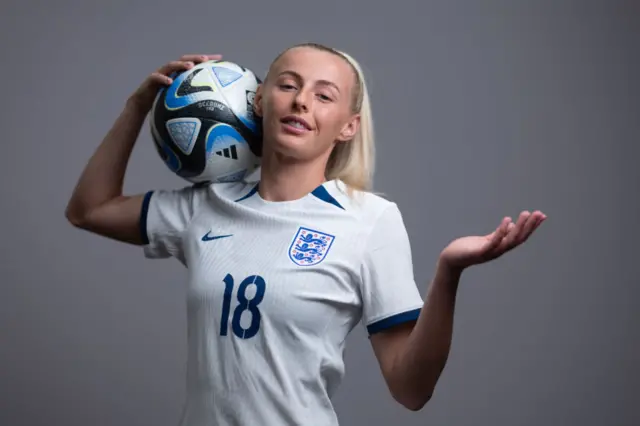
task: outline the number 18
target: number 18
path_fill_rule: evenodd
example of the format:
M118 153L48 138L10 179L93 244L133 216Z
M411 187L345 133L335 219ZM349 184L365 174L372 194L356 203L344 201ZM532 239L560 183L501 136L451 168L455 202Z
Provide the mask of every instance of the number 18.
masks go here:
M237 292L237 298L238 304L233 313L231 324L232 331L238 338L247 339L254 337L259 330L261 321L261 314L257 306L263 301L266 285L265 281L260 275L252 275L247 277L239 284ZM234 289L234 279L231 274L227 274L223 280L225 284L225 288L222 309L220 331L220 336L227 336L229 319L231 307L232 294ZM241 321L242 314L248 310L251 314L251 322L248 328L242 328ZM256 285L256 291L255 295L250 301L246 296L247 287L252 284Z

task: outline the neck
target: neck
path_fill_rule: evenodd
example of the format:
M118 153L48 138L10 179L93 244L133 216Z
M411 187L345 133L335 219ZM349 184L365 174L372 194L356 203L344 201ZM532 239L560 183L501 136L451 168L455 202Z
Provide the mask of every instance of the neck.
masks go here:
M276 153L265 153L262 160L259 193L262 198L269 201L290 201L302 198L311 192L326 181L325 174L325 162L322 158L307 162L300 161L285 157Z

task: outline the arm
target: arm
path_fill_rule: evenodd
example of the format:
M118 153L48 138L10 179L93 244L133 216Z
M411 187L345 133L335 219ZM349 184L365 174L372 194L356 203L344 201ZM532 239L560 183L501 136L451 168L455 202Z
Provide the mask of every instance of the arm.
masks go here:
M144 194L128 196L122 192L125 173L132 151L147 114L151 108L159 87L173 83L170 74L191 68L195 63L215 59L220 59L220 55L201 56L197 55L185 55L178 61L170 62L150 75L130 97L121 113L87 164L76 186L65 212L70 223L79 228L116 240L138 245L145 244L139 224L142 206L144 201Z
M461 275L466 268L498 258L508 251L524 243L547 217L542 213L537 211L533 213L522 212L517 223L512 223L510 218L505 218L495 231L485 236L474 236L457 239L447 246L438 259L436 272L420 315L415 323L389 329L372 337L372 344L388 386L395 399L411 410L419 410L429 401L447 361L452 339L455 300Z
M435 275L428 292L425 303L417 321L400 327L392 328L371 336L371 342L389 389L396 400L409 409L418 411L429 401L448 359L452 338L455 300L461 272L438 262Z
M139 221L143 195L127 196L123 195L122 190L125 171L134 145L144 121L147 111L129 100L124 109L87 164L76 186L65 212L70 223L77 227L94 233L121 241L139 245L143 242L139 230Z

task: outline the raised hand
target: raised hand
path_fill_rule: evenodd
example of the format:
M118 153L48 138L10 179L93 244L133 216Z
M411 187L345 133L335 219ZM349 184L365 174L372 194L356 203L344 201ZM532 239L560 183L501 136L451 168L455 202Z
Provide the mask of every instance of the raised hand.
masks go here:
M527 241L534 231L546 220L547 216L539 211L531 212L525 211L519 215L517 223L513 223L510 217L505 217L495 231L483 236L468 236L457 239L450 243L441 253L441 260L448 266L460 270L470 266L487 262L497 258Z
M176 72L180 73L187 70L200 63L212 60L220 60L223 56L218 54L210 55L205 55L191 54L189 55L184 55L178 60L167 63L149 75L130 97L128 102L145 113L151 109L154 100L158 91L161 87L171 85L173 82L171 75Z

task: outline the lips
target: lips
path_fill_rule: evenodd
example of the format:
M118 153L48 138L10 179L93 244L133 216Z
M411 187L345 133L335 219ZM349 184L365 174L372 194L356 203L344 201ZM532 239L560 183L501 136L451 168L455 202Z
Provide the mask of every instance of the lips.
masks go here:
M281 122L285 124L291 124L296 123L306 130L312 130L312 128L307 121L306 121L300 117L291 115L292 116L287 116L281 119Z

